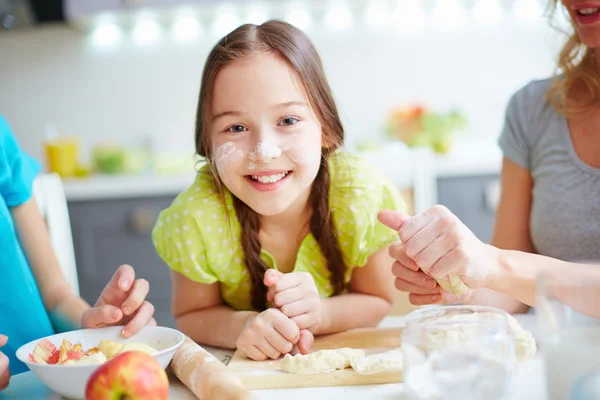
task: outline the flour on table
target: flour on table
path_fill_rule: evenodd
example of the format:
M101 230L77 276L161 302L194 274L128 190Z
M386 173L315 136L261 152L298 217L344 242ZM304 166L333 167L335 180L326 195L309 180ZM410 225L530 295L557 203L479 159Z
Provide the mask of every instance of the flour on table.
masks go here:
M335 349L322 350L305 355L299 354L293 356L286 354L281 362L281 370L289 373L304 374L311 374L347 368L351 366L352 361L357 358L366 356L363 350L347 348Z

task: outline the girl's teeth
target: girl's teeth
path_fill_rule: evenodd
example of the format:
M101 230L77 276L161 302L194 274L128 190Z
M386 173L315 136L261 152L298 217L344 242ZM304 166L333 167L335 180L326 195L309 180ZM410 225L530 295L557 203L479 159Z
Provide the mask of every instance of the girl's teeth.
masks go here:
M287 174L288 173L283 173L279 174L266 176L252 176L253 179L263 184L274 183L284 178Z
M588 15L593 14L599 11L599 8L587 8L579 10L580 13L584 15Z

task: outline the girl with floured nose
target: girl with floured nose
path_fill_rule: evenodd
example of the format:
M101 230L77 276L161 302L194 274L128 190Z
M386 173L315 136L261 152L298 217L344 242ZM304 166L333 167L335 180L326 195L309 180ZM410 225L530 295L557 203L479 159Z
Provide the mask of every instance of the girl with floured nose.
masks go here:
M405 210L405 205L396 188L369 164L342 150L343 128L318 54L305 34L285 22L270 21L260 25L243 25L224 37L209 54L203 73L197 112L196 151L208 161L199 171L193 185L183 192L160 215L153 232L156 251L172 270L173 310L179 329L197 342L227 348L238 348L254 360L275 359L296 348L305 353L316 335L375 325L389 312L395 290L389 272L392 261L388 254L388 246L397 239L397 232L377 222L377 212L382 209Z

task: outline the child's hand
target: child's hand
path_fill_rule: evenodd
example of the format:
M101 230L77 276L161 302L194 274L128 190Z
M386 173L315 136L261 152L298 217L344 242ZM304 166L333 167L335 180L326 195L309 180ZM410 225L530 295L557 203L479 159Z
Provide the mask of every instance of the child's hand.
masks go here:
M122 331L123 336L128 337L136 333L146 325L156 325L153 315L155 307L145 299L149 291L149 283L144 279L135 279L134 269L128 265L123 265L117 269L111 280L105 287L93 308L86 310L82 317L82 327L87 328L94 328L117 325L125 325Z
M303 272L296 272L285 274L270 268L265 272L264 283L268 288L267 299L285 315L297 324L299 329L308 329L312 331L321 324L322 314L322 310L321 299L313 278L311 274Z
M9 360L7 356L0 351L0 392L8 386L10 379ZM0 334L0 348L6 344L8 337Z
M237 339L237 348L247 357L257 361L263 361L269 359L277 359L283 354L290 353L300 338L300 332L296 324L287 317L280 311L274 308L270 308L262 312L248 321Z

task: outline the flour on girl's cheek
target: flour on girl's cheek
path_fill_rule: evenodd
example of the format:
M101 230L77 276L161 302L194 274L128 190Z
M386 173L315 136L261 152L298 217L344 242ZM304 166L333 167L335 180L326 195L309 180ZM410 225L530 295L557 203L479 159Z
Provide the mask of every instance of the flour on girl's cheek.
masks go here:
M283 151L290 160L296 164L307 164L315 162L320 163L321 156L320 152L311 151L311 147L307 143L303 143L300 136L296 133L292 133L284 139L281 147Z
M217 170L220 172L230 163L240 160L244 155L242 151L236 148L235 144L232 142L227 142L215 148L215 157Z

